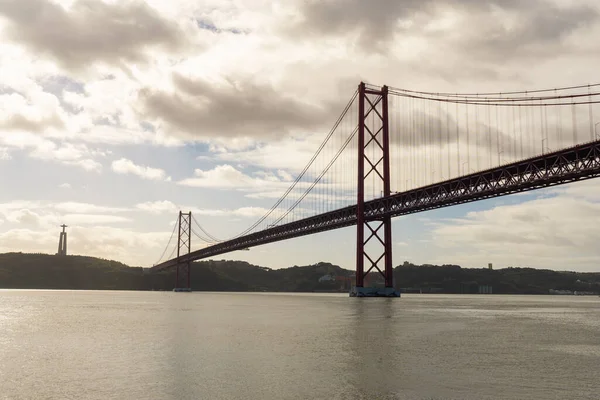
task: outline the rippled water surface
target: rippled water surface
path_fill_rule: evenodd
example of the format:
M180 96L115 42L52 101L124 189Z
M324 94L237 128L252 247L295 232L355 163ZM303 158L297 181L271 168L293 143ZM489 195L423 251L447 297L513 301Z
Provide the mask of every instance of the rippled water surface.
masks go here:
M600 399L600 297L481 296L407 295L400 299L356 299L346 295L60 291L0 291L0 399L545 399Z

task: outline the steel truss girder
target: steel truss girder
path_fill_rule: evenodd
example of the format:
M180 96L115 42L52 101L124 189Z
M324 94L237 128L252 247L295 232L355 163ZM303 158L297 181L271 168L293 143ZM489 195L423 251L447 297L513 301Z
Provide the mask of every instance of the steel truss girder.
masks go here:
M387 216L392 217L410 214L512 194L599 177L600 173L600 139L565 149L438 183L366 202L364 212L366 221L373 221ZM297 221L277 226L198 250L171 260L156 265L153 269L160 270L173 267L179 263L203 259L230 252L260 245L351 226L356 224L357 207L354 205Z

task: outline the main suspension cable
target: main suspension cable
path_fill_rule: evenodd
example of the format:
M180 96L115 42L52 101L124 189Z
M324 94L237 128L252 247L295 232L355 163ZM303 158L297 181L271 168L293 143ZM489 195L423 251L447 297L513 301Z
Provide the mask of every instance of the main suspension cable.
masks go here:
M197 220L196 220L194 215L192 215L192 219L193 221L197 226L210 240L206 241L212 243L222 242L223 241L219 239L210 234L207 230L202 227Z
M287 210L285 214L278 218L273 224L274 226L278 223L294 209L308 194L322 178L336 161L358 131L358 127L356 127L352 134L347 138L343 145L338 151L334 157L327 166L321 173L314 181L309 188L305 190L305 191L293 205Z
M206 237L199 234L192 228L194 227L190 227L191 232L198 238L205 242L209 244L213 244L217 243L211 240L212 239L206 238Z
M467 97L457 98L450 98L414 95L391 91L389 93L397 96L410 97L423 100L454 103L469 105L489 105L494 106L517 107L545 106L568 105L576 105L599 104L600 100L589 100L589 99L600 95L600 91L589 94L576 94L560 96L535 97L503 98L482 98L477 97L471 98ZM554 100L572 100L577 98L588 98L583 101L556 103L550 103L545 101ZM536 101L539 103L532 103Z
M232 238L239 238L251 231L258 226L275 211L280 204L285 200L288 195L297 185L326 145L335 132L337 128L351 107L358 95L358 90L356 90L348 103L325 139L321 144L315 153L301 172L285 192L266 213L247 229Z
M154 264L155 265L161 262L169 246L174 235L174 233L178 225L178 219L179 219L178 217L173 227L173 230L170 237L168 242L160 257ZM171 258L170 256L169 259Z
M393 87L389 87L389 92L399 92L416 94L430 96L458 97L462 98L472 96L504 96L505 99L507 95L520 95L524 94L552 92L581 89L586 88L599 87L600 83L595 83L593 84L572 86L568 87L561 87L557 88L536 90L522 91L500 92L465 93L453 93L435 92L417 91Z

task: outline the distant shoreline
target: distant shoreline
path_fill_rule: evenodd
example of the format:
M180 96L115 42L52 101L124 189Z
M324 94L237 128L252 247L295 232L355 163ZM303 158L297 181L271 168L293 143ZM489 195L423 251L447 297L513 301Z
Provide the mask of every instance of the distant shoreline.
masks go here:
M406 262L394 269L395 287L403 293L442 294L486 294L575 296L600 294L600 273L584 273L523 268L486 269L462 268L456 265L416 265ZM61 256L42 254L0 253L0 288L23 290L107 290L130 291L172 291L176 273L172 270L159 272L139 267L130 267L120 262L82 256ZM312 265L275 269L266 268L240 261L211 260L192 263L191 288L195 292L290 293L347 293L354 281L354 271L324 262ZM366 286L383 286L383 281L379 275L373 274L368 277Z

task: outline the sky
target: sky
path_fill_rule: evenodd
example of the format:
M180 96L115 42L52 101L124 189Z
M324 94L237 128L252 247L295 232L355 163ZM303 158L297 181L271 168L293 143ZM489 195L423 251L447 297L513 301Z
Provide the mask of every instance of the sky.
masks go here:
M61 223L67 224L69 253L113 259L137 266L150 266L158 260L170 236L179 210L191 210L204 227L216 237L231 237L251 225L274 202L273 193L282 192L310 158L361 81L409 89L440 92L468 92L524 90L596 83L600 81L600 4L593 0L370 0L323 1L213 0L2 0L0 8L0 251L56 253ZM600 225L592 223L600 218L600 182L590 181L397 218L393 222L394 265L404 261L481 267L493 262L495 267L517 266L582 271L600 271ZM217 259L238 259L275 269L326 261L354 270L355 228L348 228L221 255Z

